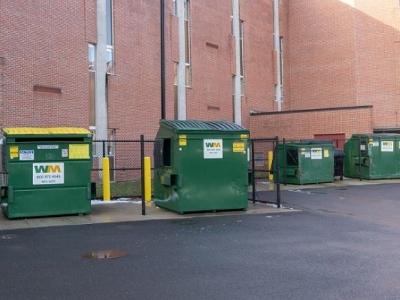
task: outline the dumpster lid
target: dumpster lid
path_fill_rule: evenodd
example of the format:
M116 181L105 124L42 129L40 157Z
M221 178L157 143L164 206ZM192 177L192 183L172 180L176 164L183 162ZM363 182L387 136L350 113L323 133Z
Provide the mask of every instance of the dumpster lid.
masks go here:
M333 146L333 145L332 141L324 140L299 140L297 141L286 141L285 145L288 146L301 146L299 147L312 146Z
M12 127L8 128L3 128L3 130L4 134L8 136L23 135L88 135L92 133L89 130L84 128L68 127L40 128L42 127L16 127L10 128Z
M225 121L209 121L187 120L161 120L159 125L168 127L176 131L215 131L238 132L248 132L248 130L239 125L231 122Z
M400 134L392 133L368 133L364 134L354 134L353 133L352 138L368 137L369 138L399 138L400 136Z

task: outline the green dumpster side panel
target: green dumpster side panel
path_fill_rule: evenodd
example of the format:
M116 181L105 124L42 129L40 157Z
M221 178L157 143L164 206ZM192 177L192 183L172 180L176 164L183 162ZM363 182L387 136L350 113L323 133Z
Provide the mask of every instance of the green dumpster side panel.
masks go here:
M59 188L37 189L22 189L10 192L7 200L8 204L5 209L6 215L10 218L15 218L39 216L66 215L71 214L85 214L90 213L91 209L90 202L87 198L88 196L88 187L73 187L71 188Z
M3 147L4 162L8 180L7 192L1 200L4 213L9 219L13 218L90 213L91 209L90 181L92 164L91 143L91 133L84 129L72 128L14 128L10 130L4 130L5 141Z
M155 168L154 188L155 202L158 206L180 213L207 211L232 210L246 209L248 204L248 141L249 131L235 124L223 122L181 121L161 121L159 131L156 139L160 141L167 139L171 140L171 165ZM205 140L222 140L222 158L204 159Z
M288 143L278 145L278 156L280 169L280 182L284 184L293 184L298 185L334 182L334 158L333 145L329 143L307 142L299 142L297 143Z
M344 149L345 153L344 170L344 175L350 178L373 179L396 179L400 178L400 135L394 134L355 134L345 145Z

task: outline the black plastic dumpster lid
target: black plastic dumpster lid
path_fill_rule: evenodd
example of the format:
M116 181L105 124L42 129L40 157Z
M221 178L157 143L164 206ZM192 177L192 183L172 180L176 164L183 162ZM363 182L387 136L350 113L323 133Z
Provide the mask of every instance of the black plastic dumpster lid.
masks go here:
M248 130L239 125L231 122L223 121L209 121L187 120L161 120L160 123L161 126L165 126L173 129L177 131L219 131L240 132L248 132Z

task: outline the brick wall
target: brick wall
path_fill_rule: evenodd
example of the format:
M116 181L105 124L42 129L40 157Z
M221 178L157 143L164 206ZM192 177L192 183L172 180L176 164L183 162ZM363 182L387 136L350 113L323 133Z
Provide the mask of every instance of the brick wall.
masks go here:
M192 41L191 45L192 55L192 87L187 89L187 115L188 119L196 119L211 120L219 119L232 120L233 116L232 107L232 51L233 40L231 33L231 17L232 11L231 4L231 0L220 0L217 5L214 0L204 0L202 1L191 1L191 33Z
M58 0L44 1L2 0L0 6L0 56L2 61L1 72L1 103L0 126L52 126L63 125L88 126L88 95L87 44L85 38L85 1L74 0L68 1ZM50 92L33 91L34 85L39 86L57 88ZM58 89L62 92L53 92Z
M356 60L357 100L359 104L369 104L374 105L374 128L391 127L399 127L400 95L400 35L399 31L400 27L400 3L397 1L362 1L358 0L353 11L356 24L355 28Z
M336 106L356 105L354 34L352 30L354 24L352 8L337 0L290 0L288 7L288 36L290 53L286 60L289 67L286 71L285 77L290 79L287 87L290 91L290 97L286 97L287 109L295 109L316 108Z
M400 50L399 46L400 8L398 1L386 0L381 1L371 0L289 0L288 5L288 14L289 66L286 70L286 89L287 93L286 104L287 109L298 109L356 105L373 105L373 128L392 127L399 127L400 91Z
M397 1L387 0L281 0L281 34L284 39L284 110L361 105L373 105L368 121L352 125L354 112L312 112L314 123L335 124L340 129L346 126L363 130L386 127L399 127L400 49L400 8ZM0 9L0 126L89 126L89 77L87 57L87 42L96 43L96 0L44 1L1 0ZM160 12L159 1L127 0L114 0L115 74L108 77L108 89L109 128L117 128L117 138L137 138L141 133L152 138L157 130L160 116ZM233 44L231 29L231 0L191 0L192 85L187 91L188 119L214 119L233 120L232 104ZM250 117L252 111L277 111L274 99L273 21L272 0L241 0L241 17L244 22L244 52L245 92L242 117L244 126L249 127L258 135L260 131L255 124L262 118L265 135L291 135L292 131L311 126L308 119L301 114L274 115ZM178 57L177 18L172 15L172 0L166 0L166 81L167 118L174 118L174 65ZM359 113L363 121L367 112ZM326 133L333 133L329 126ZM43 92L49 86L53 90ZM38 91L34 91L34 86L39 86Z
M243 100L243 120L244 126L248 127L250 120L250 111L271 111L275 110L275 94L274 87L275 81L273 53L273 10L272 1L241 1L241 17L244 21L244 51L245 59L244 63L245 79L245 96Z
M116 128L117 139L137 139L139 135L154 136L156 131L160 114L160 44L159 1L136 1L114 1L114 27L115 75L108 75L108 96L109 128Z
M372 107L357 108L334 110L324 110L304 112L288 112L268 114L252 116L250 120L250 127L252 138L261 138L279 136L280 138L295 139L313 139L315 134L345 134L348 139L354 133L367 133L372 132Z
M89 123L89 79L87 57L87 42L96 43L96 0L57 1L40 1L30 2L4 0L1 11L0 57L4 57L1 68L4 90L2 97L3 108L0 119L3 126L47 126L68 125L88 127ZM108 76L108 92L109 127L117 129L117 138L134 138L143 133L148 136L154 136L160 116L160 44L159 1L114 1L115 61L114 75ZM233 120L232 104L233 44L231 29L231 0L211 1L191 1L191 15L192 85L187 91L187 114L190 119L214 119ZM272 0L255 0L250 3L241 1L241 17L244 22L245 92L243 99L243 120L246 127L249 122L249 110L274 110L272 57ZM172 13L172 1L166 0L166 32L167 118L174 118L174 65L177 60L177 19ZM32 91L34 85L61 89L61 93Z

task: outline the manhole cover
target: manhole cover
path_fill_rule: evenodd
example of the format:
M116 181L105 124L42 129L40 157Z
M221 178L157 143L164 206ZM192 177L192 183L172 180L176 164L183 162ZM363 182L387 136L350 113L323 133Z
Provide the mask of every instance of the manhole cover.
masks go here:
M14 239L16 238L16 234L3 234L5 235L1 235L0 238L2 240L9 240Z
M118 250L101 250L97 251L93 251L83 254L82 257L88 259L113 259L122 257L127 256L127 252Z

